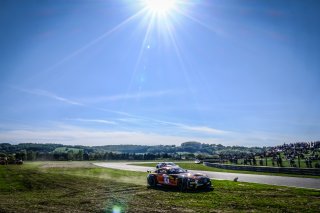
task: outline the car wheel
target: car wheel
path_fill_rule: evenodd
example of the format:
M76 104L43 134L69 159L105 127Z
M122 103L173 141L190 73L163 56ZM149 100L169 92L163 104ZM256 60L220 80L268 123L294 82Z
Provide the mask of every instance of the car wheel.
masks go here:
M209 191L213 190L213 188L211 184L211 181L210 184L207 185L206 190Z
M147 181L149 186L152 187L156 187L157 183L156 178L155 176L148 176L148 177Z
M186 192L187 190L187 186L188 180L185 178L181 179L179 179L178 182L178 187L181 192Z

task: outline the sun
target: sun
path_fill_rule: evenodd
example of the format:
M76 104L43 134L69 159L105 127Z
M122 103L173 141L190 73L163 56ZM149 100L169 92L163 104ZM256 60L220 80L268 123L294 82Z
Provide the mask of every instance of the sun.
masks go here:
M147 9L151 12L157 14L163 14L168 13L174 9L176 5L176 0L145 0L145 4Z

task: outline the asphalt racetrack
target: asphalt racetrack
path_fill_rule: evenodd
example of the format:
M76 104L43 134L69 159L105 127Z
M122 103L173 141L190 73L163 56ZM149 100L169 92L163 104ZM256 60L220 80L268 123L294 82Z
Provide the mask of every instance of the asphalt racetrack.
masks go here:
M245 174L237 173L215 172L205 171L189 170L190 172L207 174L210 178L214 179L225 180L233 180L238 176L238 182L245 182L265 184L274 185L294 187L305 188L316 189L320 189L320 178L309 178L291 177L279 176L265 175ZM146 172L149 170L154 170L154 167L150 167L131 165L129 164L137 164L140 162L106 162L102 163L92 163L97 166L115 169L134 171ZM142 162L145 163L147 162Z

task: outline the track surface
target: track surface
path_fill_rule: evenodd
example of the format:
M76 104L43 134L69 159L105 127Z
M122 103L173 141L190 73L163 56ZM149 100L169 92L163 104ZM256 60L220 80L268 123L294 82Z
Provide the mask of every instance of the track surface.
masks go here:
M263 175L245 174L237 173L215 172L206 171L188 170L191 172L196 173L201 172L199 173L207 174L210 178L222 180L234 180L237 176L239 182L247 182L264 184L284 186L315 189L320 189L320 179L316 178L309 178L289 177L279 176ZM149 170L154 170L154 167L150 167L131 165L129 164L136 164L140 162L106 162L104 163L94 163L94 165L108 168L124 170L133 171L147 172ZM143 162L146 163L148 162Z

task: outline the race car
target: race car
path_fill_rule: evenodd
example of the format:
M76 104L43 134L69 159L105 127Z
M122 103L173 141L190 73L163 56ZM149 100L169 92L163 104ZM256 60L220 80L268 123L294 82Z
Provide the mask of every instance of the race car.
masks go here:
M212 186L210 178L206 175L198 173L194 174L191 173L186 170L179 167L163 167L158 169L153 172L148 171L149 173L147 177L147 182L149 187L156 187L160 185L165 186L173 187L177 187L180 191L186 191L189 189L204 189L209 190L213 187Z
M166 167L179 166L172 162L161 162L160 164L159 162L156 166L157 170L159 168Z

